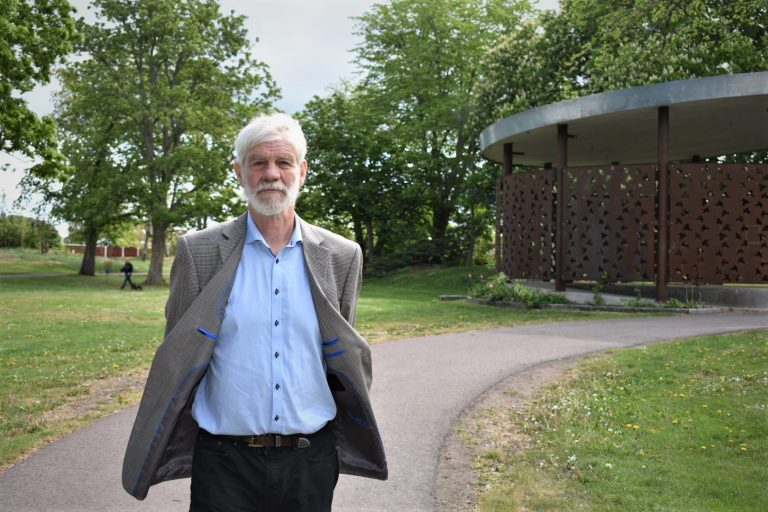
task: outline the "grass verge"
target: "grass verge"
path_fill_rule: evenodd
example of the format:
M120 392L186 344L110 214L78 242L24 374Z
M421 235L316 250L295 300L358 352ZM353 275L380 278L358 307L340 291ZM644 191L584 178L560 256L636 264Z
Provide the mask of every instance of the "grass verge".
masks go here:
M508 410L490 411L491 420L512 419L527 448L522 449L498 448L483 453L475 460L480 476L480 510L484 512L520 510L533 511L578 510L601 511L676 511L683 510L762 511L768 509L768 383L768 330L717 336L711 336L620 351L588 361L571 371L562 382L545 389L539 398L517 412Z
M74 275L57 277L0 279L0 413L0 467L9 463L22 454L110 412L129 405L134 398L117 380L130 380L147 367L161 338L163 327L163 309L167 294L166 287L147 288L140 293L119 290L119 276L84 277ZM97 399L87 407L77 405L88 397ZM100 391L114 387L114 392L105 394Z
M466 294L471 284L468 276L493 273L487 269L475 267L430 267L403 269L385 278L365 278L358 308L356 327L367 340L372 343L425 335L535 323L566 321L586 319L627 317L632 313L594 312L563 310L507 309L467 303L463 301L439 301L439 295Z

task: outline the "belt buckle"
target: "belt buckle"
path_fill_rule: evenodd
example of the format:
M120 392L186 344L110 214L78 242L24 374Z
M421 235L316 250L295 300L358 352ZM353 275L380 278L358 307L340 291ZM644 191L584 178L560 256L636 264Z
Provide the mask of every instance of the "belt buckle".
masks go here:
M250 448L263 448L267 446L264 440L261 437L263 436L249 436L247 446Z

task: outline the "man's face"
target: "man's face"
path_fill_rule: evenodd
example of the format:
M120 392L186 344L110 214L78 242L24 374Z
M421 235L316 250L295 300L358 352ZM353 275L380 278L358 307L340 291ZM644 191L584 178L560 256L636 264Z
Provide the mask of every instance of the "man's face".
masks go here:
M294 205L300 188L304 181L307 169L306 159L298 163L293 145L284 140L275 140L252 145L246 154L242 166L239 162L235 162L235 170L239 181L245 192L250 208L262 215L269 216L278 215L284 212Z

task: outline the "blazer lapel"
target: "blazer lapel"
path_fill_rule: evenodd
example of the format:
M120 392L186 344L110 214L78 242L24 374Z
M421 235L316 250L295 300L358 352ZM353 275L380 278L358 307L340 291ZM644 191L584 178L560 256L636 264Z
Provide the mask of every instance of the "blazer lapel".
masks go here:
M228 261L234 251L245 238L248 211L246 212L225 228L222 232L222 240L219 246L220 255L222 264Z
M323 239L321 235L304 221L299 219L303 242L304 254L307 267L311 276L316 282L323 297L329 302L336 301L336 295L335 284L331 279L331 262L329 249L323 246ZM311 284L314 280L310 279Z

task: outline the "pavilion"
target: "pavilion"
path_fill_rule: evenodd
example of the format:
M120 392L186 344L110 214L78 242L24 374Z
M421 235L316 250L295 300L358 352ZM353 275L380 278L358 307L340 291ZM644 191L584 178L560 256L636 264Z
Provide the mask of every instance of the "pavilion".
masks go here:
M714 284L737 283L768 284L768 163L725 163L723 156L768 150L768 71L667 82L596 94L546 105L499 120L481 133L481 152L486 159L503 164L503 172L497 183L496 268L512 278L554 280L558 290L564 290L566 282L655 282L657 300L667 301L669 283ZM525 172L513 172L516 166L526 166Z

